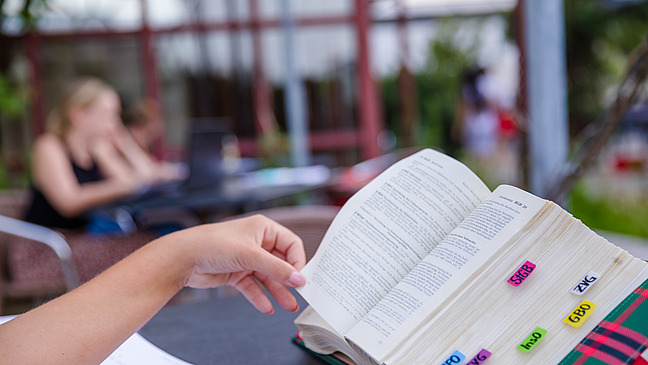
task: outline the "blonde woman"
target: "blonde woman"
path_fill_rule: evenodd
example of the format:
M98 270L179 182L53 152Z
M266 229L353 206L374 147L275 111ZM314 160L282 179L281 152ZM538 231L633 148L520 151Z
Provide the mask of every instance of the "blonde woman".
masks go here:
M137 153L137 149L127 147L135 144L123 126L120 116L121 107L118 95L111 87L98 79L85 78L76 81L63 91L60 101L48 117L48 131L39 137L34 144L32 160L33 198L25 217L26 221L50 227L72 229L83 227L87 222L82 213L92 208L135 193L144 185L154 183L156 179L155 168L145 155Z

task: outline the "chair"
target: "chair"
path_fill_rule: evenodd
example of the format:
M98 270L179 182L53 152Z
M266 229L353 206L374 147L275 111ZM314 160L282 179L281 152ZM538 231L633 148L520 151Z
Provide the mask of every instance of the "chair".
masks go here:
M4 254L0 263L3 267L4 276L0 288L0 310L7 299L29 299L35 304L59 295L78 286L82 282L87 281L148 242L155 238L151 232L137 233L125 236L99 236L76 232L59 232L37 225L0 215L0 231L12 236L4 241Z
M74 288L80 284L79 276L75 265L70 247L63 236L59 233L47 228L8 217L0 215L0 231L13 237L8 242L16 240L24 240L36 243L45 248L56 257L59 270L63 277L63 286L58 283L47 288L41 287L39 291L39 298L55 295ZM2 249L2 264L5 264L3 268L3 279L0 285L0 313L2 311L5 298L26 297L28 292L33 299L34 290L27 290L16 285L8 279L11 275L11 271L6 264L9 256L9 249L8 244L3 244ZM33 262L33 266L38 265Z
M69 291L79 285L79 276L75 264L73 260L72 251L62 234L48 228L16 219L0 215L0 232L42 243L53 251L58 258L66 286Z

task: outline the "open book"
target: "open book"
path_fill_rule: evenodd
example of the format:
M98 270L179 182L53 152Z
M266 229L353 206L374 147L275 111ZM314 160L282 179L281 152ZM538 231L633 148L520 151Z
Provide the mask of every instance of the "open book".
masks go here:
M557 205L512 186L503 185L491 192L482 181L463 164L441 153L426 149L396 163L352 197L335 218L315 255L302 271L308 282L299 292L310 305L295 321L305 345L313 351L324 354L341 353L346 359L359 364L449 364L458 363L481 364L486 357L493 364L552 364L560 362L605 316L648 277L648 263L633 257L596 234Z

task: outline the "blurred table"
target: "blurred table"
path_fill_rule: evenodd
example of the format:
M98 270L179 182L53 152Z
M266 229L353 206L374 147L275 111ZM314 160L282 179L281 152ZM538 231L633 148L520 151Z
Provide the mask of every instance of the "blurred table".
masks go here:
M262 365L266 364L307 365L323 364L323 362L291 342L291 338L298 331L292 321L299 313L287 312L275 304L275 314L269 315L260 313L242 296L215 298L202 302L165 307L138 332L152 343L163 350L181 359L197 365L206 364L233 364ZM299 298L300 311L307 305Z
M270 207L276 205L294 205L295 197L307 196L312 198L317 193L325 193L335 180L333 171L323 166L308 166L300 168L287 168L265 169L242 174L227 176L216 184L210 184L197 188L186 189L181 183L153 187L136 195L104 206L92 212L89 216L100 216L115 217L120 212L125 212L137 223L145 222L149 216L160 213L173 219L179 213L188 213L197 219L197 223L204 223L214 221L213 217L234 215Z

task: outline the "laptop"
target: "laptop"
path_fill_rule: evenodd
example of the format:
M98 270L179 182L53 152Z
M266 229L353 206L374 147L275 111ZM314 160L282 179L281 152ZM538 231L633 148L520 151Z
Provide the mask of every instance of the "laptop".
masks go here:
M215 123L219 121L211 118L207 120L193 120L188 135L186 164L188 171L187 177L183 180L163 183L148 187L135 196L126 199L127 204L153 200L159 197L178 196L187 195L193 192L207 190L213 191L219 189L222 185L225 175L222 161L223 143L224 137L230 133L223 123Z
M187 166L189 170L188 176L181 186L181 189L189 191L208 188L213 189L220 187L225 174L223 167L223 143L224 137L228 134L228 130L222 125L213 123L194 123L190 131L187 149L188 153Z

